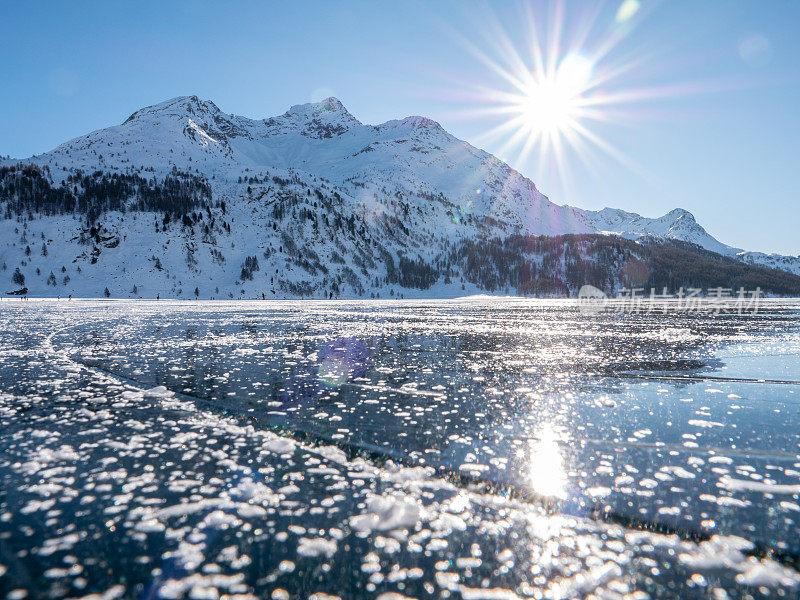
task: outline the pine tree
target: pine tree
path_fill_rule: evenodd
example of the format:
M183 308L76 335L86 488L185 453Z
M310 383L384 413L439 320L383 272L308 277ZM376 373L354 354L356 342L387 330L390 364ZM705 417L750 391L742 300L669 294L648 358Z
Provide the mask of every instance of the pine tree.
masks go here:
M240 278L242 281L251 280L253 279L253 272L258 271L259 267L257 256L250 256L246 257L242 267Z

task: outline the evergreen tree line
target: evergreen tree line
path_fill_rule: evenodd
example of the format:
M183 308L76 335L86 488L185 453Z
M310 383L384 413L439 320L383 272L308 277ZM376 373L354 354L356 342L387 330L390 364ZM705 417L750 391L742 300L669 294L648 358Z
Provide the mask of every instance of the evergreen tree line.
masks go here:
M0 167L0 203L4 204L5 218L28 213L54 215L74 213L85 215L91 222L106 211L156 211L176 216L185 214L195 209L209 206L211 201L211 185L203 178L176 170L162 179L147 179L135 174L96 172L87 174L79 170L69 174L59 185L52 184L48 168L30 164L19 164Z
M707 290L718 288L754 290L759 287L764 291L778 295L797 296L800 292L800 277L783 271L751 265L707 250L697 245L676 240L650 239L634 241L615 236L570 234L561 236L515 236L486 240L462 240L451 249L442 264L460 266L464 279L490 292L511 289L522 295L572 295L584 285L592 285L611 295L621 286L661 291L665 288L671 293L692 288Z
M460 275L462 282L469 282L490 293L504 291L531 296L574 296L583 285L592 285L614 296L622 287L673 293L691 288L707 291L721 288L752 291L759 287L765 293L787 296L800 296L800 276L773 269L751 265L707 250L697 245L676 240L648 239L634 241L615 236L570 234L559 236L528 236L514 235L504 238L482 239L463 239L447 248L430 263L419 256L415 259L400 256L397 268L391 257L383 257L387 273L386 281L410 288L428 289L443 277L444 283L451 283L453 276Z

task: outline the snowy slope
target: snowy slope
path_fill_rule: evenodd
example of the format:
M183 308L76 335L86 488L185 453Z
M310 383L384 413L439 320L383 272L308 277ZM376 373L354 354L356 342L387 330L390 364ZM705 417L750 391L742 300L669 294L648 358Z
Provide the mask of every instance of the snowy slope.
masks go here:
M165 222L164 215L136 211L106 212L100 216L95 236L88 233L89 224L79 215L18 215L0 220L0 282L8 290L12 271L19 268L32 295L99 295L108 287L110 295L206 297L301 296L381 296L408 293L408 281L423 275L427 261L446 272L450 266L441 264L443 250L462 239L503 237L514 233L540 235L609 232L629 238L652 236L680 239L735 257L743 252L716 241L685 211L678 209L654 220L610 208L595 212L554 204L532 182L493 156L447 133L438 123L417 115L376 125L363 125L336 99L294 106L278 117L254 119L224 113L213 103L188 95L135 111L124 123L70 140L50 152L22 161L45 167L54 187L79 172L135 174L156 182L176 171L204 178L212 187L213 205L194 211L189 220ZM740 260L800 272L800 258L744 253ZM443 280L428 288L431 294L455 295L473 290L459 281L445 284ZM242 267L248 257L258 258L258 270L243 277Z
M789 272L800 276L800 255L796 256L790 256L757 252L743 252L736 253L736 258L748 264L760 266Z

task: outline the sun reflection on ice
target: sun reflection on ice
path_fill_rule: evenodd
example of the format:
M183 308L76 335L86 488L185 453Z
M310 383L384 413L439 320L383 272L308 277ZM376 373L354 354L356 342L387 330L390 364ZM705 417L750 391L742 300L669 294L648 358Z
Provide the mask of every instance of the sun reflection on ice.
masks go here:
M537 438L530 442L528 474L531 488L540 495L550 498L563 499L567 498L567 484L568 480L558 434L553 428L549 427L541 430Z

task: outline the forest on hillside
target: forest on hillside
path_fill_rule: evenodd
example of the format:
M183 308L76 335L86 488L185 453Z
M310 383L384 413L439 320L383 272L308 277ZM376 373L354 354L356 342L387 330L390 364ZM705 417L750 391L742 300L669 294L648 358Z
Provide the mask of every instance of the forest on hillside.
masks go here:
M119 211L124 212L132 210L160 212L176 217L209 205L211 201L211 186L204 178L174 169L170 175L158 179L154 177L148 179L137 174L96 171L88 174L78 169L70 173L58 184L53 183L47 167L30 164L18 164L0 167L0 203L3 207L5 219L24 214L55 215L73 213L85 215L90 223L106 211Z
M401 273L403 268L425 273L424 282L434 278L429 269L448 277L459 271L464 279L491 293L498 292L535 296L572 296L584 285L592 285L612 295L621 288L665 289L673 293L683 288L710 289L717 288L754 290L760 288L770 294L800 297L800 277L786 272L752 265L715 253L688 242L655 238L645 238L635 241L616 236L594 234L558 236L527 236L513 235L503 238L481 239L466 239L450 247L436 263L438 268L409 261L401 264ZM419 277L406 274L405 280L418 281Z

